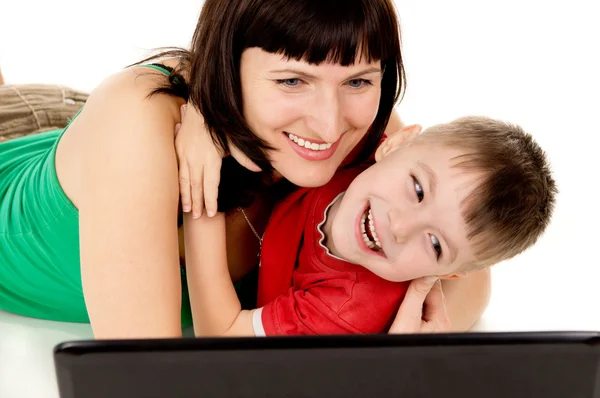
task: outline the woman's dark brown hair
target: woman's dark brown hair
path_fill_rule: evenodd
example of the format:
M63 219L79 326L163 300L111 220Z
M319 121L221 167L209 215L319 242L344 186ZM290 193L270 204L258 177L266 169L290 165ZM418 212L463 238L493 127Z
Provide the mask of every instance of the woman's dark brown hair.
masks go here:
M401 52L399 26L392 0L205 0L189 51L179 49L162 53L150 59L167 56L179 56L184 66L189 68L189 83L185 83L177 70L171 74L168 87L160 87L155 92L164 92L184 97L200 110L216 145L226 149L228 144L235 145L269 176L273 171L268 154L269 146L251 131L243 116L242 95L240 79L240 62L242 53L246 48L257 47L269 52L281 54L291 59L301 60L314 64L333 61L347 67L361 56L369 62L380 61L383 72L381 99L378 112L359 153L353 163L362 162L372 155L381 138L395 104L404 90L405 76ZM262 179L257 173L244 172L234 159L224 160L219 192L219 209L226 210L241 203Z

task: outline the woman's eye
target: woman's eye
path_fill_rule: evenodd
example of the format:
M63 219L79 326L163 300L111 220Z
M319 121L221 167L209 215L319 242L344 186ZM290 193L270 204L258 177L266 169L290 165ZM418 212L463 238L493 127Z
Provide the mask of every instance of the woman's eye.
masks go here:
M412 177L414 183L415 191L417 196L418 202L422 202L422 201L424 198L424 194L423 189L421 185L417 179L413 176Z
M371 83L369 80L363 79L353 79L348 82L348 84L353 88L360 88L367 85L371 85Z
M439 241L434 235L430 235L430 239L434 250L437 255L437 259L439 260L439 257L440 259L442 253L442 249Z
M279 84L284 85L288 87L296 87L301 84L301 80L297 78L293 78L291 79L282 79L276 80L276 83Z

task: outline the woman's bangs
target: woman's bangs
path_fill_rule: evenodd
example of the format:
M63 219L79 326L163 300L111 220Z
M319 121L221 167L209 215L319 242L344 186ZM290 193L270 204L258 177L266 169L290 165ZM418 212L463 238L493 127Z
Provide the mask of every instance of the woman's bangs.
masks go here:
M244 33L242 48L257 47L271 53L279 53L290 59L303 60L313 64L319 64L323 62L330 62L348 66L361 59L371 62L385 60L396 57L396 48L394 39L398 34L396 21L393 17L393 10L388 9L389 2L383 1L347 0L318 1L299 2L279 1L264 2L255 12Z

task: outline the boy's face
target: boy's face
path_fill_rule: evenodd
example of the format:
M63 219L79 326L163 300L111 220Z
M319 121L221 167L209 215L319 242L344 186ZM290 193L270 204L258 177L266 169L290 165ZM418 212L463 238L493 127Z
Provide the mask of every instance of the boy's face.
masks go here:
M465 276L459 270L462 265L474 261L475 257L467 236L467 226L461 214L461 203L471 192L479 175L452 167L452 158L461 155L460 151L437 144L424 144L394 145L377 163L362 173L353 181L338 206L332 209L332 224L327 245L334 254L350 262L361 265L382 278L393 281L404 281L428 275L447 277Z

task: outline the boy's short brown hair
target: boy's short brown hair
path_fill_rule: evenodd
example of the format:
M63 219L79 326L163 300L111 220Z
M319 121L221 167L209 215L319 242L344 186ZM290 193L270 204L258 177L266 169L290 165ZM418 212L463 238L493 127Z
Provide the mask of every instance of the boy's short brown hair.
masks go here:
M533 245L544 232L550 221L555 205L555 197L558 191L545 153L529 134L519 126L485 117L465 117L429 128L417 138L416 142L430 143L433 141L459 149L465 153L454 158L454 166L480 174L480 179L476 187L465 200L463 215L468 227L468 237L473 246L477 259L475 264L465 265L469 269L482 268L513 257Z

